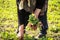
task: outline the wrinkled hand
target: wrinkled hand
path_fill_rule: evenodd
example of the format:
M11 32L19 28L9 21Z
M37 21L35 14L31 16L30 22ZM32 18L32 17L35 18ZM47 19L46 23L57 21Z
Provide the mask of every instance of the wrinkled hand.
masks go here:
M34 12L36 18L38 19L39 14L41 11L41 9L36 8L36 10Z

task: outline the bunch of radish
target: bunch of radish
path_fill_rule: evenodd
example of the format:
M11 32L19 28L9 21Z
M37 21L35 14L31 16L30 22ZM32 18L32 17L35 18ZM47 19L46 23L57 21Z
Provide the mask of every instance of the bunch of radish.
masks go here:
M32 28L30 29L36 30L37 29L37 25L39 21L35 16L36 15L33 14L29 15L29 21L28 19L29 22L29 26Z

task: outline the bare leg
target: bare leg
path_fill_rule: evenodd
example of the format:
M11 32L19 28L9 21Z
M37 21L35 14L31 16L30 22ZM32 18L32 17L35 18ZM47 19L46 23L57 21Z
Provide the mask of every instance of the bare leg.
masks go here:
M19 31L18 36L19 40L23 40L24 34L24 25L20 25L19 27Z

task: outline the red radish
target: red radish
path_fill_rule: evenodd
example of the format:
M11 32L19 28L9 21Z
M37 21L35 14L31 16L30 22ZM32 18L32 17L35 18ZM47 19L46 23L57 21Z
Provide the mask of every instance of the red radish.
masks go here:
M37 25L33 25L30 23L29 22L29 26L32 30L36 30L37 29Z
M32 29L35 30L37 29L37 26L36 25L32 25Z

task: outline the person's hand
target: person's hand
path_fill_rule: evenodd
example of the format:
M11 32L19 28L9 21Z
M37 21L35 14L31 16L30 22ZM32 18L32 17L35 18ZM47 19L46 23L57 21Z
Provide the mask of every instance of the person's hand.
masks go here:
M36 10L34 12L36 18L38 19L39 14L41 11L41 9L36 8Z

